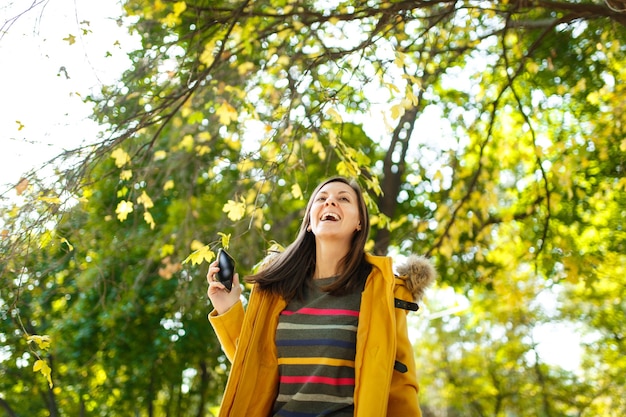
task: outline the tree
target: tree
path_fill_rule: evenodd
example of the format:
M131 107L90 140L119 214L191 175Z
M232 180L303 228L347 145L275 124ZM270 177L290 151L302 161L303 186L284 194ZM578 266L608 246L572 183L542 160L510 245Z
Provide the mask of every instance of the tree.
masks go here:
M463 291L502 295L502 280L513 272L517 284L573 282L597 284L619 272L626 252L621 210L625 201L623 120L624 13L605 4L554 2L336 2L331 6L305 1L227 2L145 2L130 0L124 4L131 30L142 38L142 48L130 54L132 65L119 82L88 98L104 134L61 159L66 165L54 185L37 179L36 173L26 176L18 188L26 202L4 210L1 271L8 284L3 294L3 338L11 339L0 371L7 382L0 392L30 398L32 389L48 398L41 405L29 403L33 414L103 414L133 410L137 415L202 415L217 403L228 368L205 321L203 265L225 236L238 253L238 264L249 271L273 242L285 244L293 238L306 197L320 178L336 174L357 177L367 191L373 216L370 249L378 254L419 252L435 258L441 282ZM12 381L34 358L25 355L24 335L53 335L50 351L41 352L66 390L61 393L36 380L15 388ZM472 343L488 343L491 350L531 350L520 334L506 347L471 331ZM427 130L434 116L443 121L441 133L433 138ZM519 362L520 370L536 364ZM374 130L367 118L379 120ZM612 385L607 398L617 398ZM529 328L515 322L519 332Z

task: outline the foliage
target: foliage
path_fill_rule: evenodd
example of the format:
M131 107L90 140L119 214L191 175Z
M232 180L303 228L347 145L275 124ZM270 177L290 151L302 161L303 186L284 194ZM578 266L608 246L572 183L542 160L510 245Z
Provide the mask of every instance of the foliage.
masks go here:
M621 386L605 377L606 368L619 382L625 367L618 323L624 312L623 295L615 277L624 275L626 243L623 221L626 198L623 87L626 16L614 7L587 2L413 2L209 1L185 2L128 0L123 4L131 32L141 37L142 47L129 54L132 64L120 81L87 98L104 132L87 146L64 155L53 184L30 172L12 191L18 198L3 209L0 310L1 325L0 402L9 415L209 415L218 403L229 367L205 319L209 309L203 275L216 247L229 245L243 274L250 271L272 244L287 244L295 235L308 194L323 177L339 174L357 178L366 190L373 220L369 249L378 254L419 252L435 259L442 285L452 287L472 300L471 314L447 321L430 321L422 347L435 359L423 372L429 396L427 407L485 415L590 415L624 408ZM570 374L541 360L531 339L533 325L556 320L582 320L586 334L598 336L589 346L582 376ZM576 295L549 317L536 302L542 291L562 287ZM50 337L49 348L29 351L28 337ZM588 313L606 299L613 301L600 318Z

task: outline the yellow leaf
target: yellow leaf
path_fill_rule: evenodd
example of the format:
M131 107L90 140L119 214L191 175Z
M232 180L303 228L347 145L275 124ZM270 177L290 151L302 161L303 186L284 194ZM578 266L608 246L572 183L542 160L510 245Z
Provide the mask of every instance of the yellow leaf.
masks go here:
M125 185L124 187L117 191L116 195L119 199L120 198L124 196L128 193L128 189Z
M35 361L33 368L34 373L35 372L41 372L41 373L48 381L50 387L51 389L53 385L51 377L51 370L47 363L43 360L39 359L39 360Z
M284 247L284 246L275 241L270 241L271 244L269 248L268 247L268 252L283 252L285 248Z
M254 64L251 62L246 62L241 64L237 66L237 68L239 75L243 75L253 70L254 68Z
M133 170L122 170L120 173L120 179L124 181L127 181L131 179L133 174L132 171Z
M246 173L252 170L255 166L254 162L251 160L247 158L244 158L240 159L237 165L237 168L238 172L242 173Z
M201 146L197 146L195 147L195 151L198 156L202 156L210 152L211 148L207 146L203 145Z
M163 189L165 190L169 190L174 188L174 184L175 184L173 180L169 180L164 184Z
M193 136L189 134L188 134L183 137L183 138L180 143L180 147L188 152L191 152L193 148L194 142Z
M532 61L528 61L526 67L527 65L528 72L532 74L537 74L539 70L539 66L536 62Z
M163 258L174 253L174 245L170 244L166 244L162 246L160 250L160 256Z
M93 189L89 188L83 188L82 191L82 197L80 197L86 201L88 201L88 199L92 197L93 193Z
M50 347L51 341L50 336L46 335L31 335L27 337L27 341L36 343L39 349L46 350Z
M153 207L154 206L153 202L150 197L149 197L145 191L143 191L141 195L137 198L137 203L139 204L143 204L143 205L145 209L149 209Z
M392 92L399 93L400 91L398 87L395 84L391 83L384 83L385 86L389 88Z
M343 121L341 116L337 111L337 110L331 107L330 107L326 110L326 114L330 116L332 119L338 123L342 123Z
M173 27L180 22L180 18L177 18L174 13L169 13L165 18L160 20L165 26L169 27Z
M36 372L40 371L44 365L46 365L44 361L42 360L36 360L33 367L33 371Z
M229 200L223 207L223 212L227 213L229 219L233 221L237 221L243 218L245 214L246 208L246 202L242 196L239 203L233 200Z
M63 38L63 40L68 42L69 45L73 45L76 41L76 37L74 35L70 34L65 38Z
M199 58L200 62L209 67L213 64L214 60L214 52L215 44L214 42L210 42L205 45L204 50Z
M66 244L67 244L69 250L72 251L73 251L74 248L73 247L67 239L63 237L62 239L61 237L61 241Z
M160 151L156 151L154 155L154 160L157 161L165 159L167 155L167 152L163 150L158 150Z
M293 184L291 188L291 193L295 199L303 199L303 194L299 184Z
M55 197L40 196L39 199L40 201L51 204L61 204L61 200L58 197L54 196Z
M319 140L316 135L311 135L313 136L307 139L306 139L304 143L306 147L312 149L312 153L318 154L321 160L325 160L326 156L326 152L323 144Z
M199 249L190 254L182 263L184 264L190 262L194 265L201 264L205 260L210 263L215 257L213 250L212 252L207 244Z
M408 98L413 106L417 106L419 102L418 98L415 95L412 90L410 86L407 86L406 93Z
M203 243L197 240L193 240L190 245L190 247L192 251L196 251L205 246Z
M223 104L216 109L216 113L219 117L220 123L227 126L233 121L237 120L238 114L235 108L225 101Z
M130 162L131 159L129 155L123 149L119 148L117 148L112 152L111 157L115 159L115 163L118 168L120 168Z
M439 247L439 251L442 256L446 258L451 258L453 252L453 248L452 247L447 240Z
M51 308L53 312L57 312L61 311L65 309L67 305L67 300L64 298L59 298L51 302Z
M221 236L221 242L222 246L224 249L228 249L229 247L230 240L231 234L225 234L221 232L218 232L218 235Z
M395 57L394 64L399 67L401 68L404 67L406 58L406 54L396 51L395 53Z
M40 247L43 248L47 247L52 241L54 232L49 230L44 231L40 236Z
M159 12L165 10L166 6L161 0L156 0L153 6L155 11Z
M382 193L383 194L378 177L374 176L369 179L366 179L365 182L367 184L367 188L373 191L379 197Z
M397 119L403 115L405 110L402 104L397 104L391 107L391 115L393 119Z
M594 105L598 105L600 101L600 94L596 91L594 91L587 95L587 100L590 104Z
M177 17L179 16L186 10L187 6L185 2L183 1L179 1L181 2L176 2L173 7L174 13Z
M99 386L103 385L107 378L107 374L106 373L102 368L98 368L91 374L94 376L95 384Z
M211 140L212 136L209 132L204 131L196 134L196 141L200 143L202 143L207 142Z
M239 151L241 148L241 142L238 137L228 136L224 138L224 143L231 149L235 151Z
M16 122L18 125L18 131L20 131L26 126L20 121L16 120Z
M143 216L145 221L150 227L152 229L154 229L156 224L150 212L146 211Z
M328 130L328 136L329 144L333 147L337 147L339 142L337 136L336 132L334 130L330 130L329 132Z
M121 221L125 221L127 218L128 214L133 212L134 208L134 206L132 202L124 200L123 200L118 203L115 213L116 211L117 215L117 218Z
M338 174L344 176L354 178L358 177L360 174L360 169L358 165L352 161L348 162L344 161L340 161L336 167Z

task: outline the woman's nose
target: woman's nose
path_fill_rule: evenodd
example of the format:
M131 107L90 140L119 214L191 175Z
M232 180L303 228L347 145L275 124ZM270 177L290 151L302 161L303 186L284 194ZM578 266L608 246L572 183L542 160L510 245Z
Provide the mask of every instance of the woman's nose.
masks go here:
M325 202L327 206L328 205L332 205L335 206L336 204L336 202L334 198L330 197L328 197Z

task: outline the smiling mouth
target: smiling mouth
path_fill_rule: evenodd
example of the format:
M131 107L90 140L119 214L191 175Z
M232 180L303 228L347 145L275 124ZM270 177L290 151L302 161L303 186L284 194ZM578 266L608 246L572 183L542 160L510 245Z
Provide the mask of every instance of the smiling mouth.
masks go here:
M340 220L340 218L337 214L333 213L327 213L323 215L322 216L320 219L322 221L336 221Z

